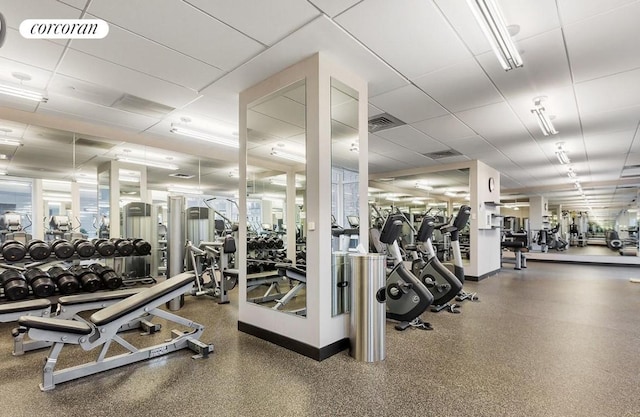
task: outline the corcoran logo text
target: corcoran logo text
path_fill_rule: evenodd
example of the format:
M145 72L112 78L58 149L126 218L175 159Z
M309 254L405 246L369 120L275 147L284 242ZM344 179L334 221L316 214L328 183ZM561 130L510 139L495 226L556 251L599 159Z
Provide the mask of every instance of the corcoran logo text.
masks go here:
M26 19L20 25L19 29L20 33L24 38L35 39L100 39L106 37L109 31L108 23L100 19Z

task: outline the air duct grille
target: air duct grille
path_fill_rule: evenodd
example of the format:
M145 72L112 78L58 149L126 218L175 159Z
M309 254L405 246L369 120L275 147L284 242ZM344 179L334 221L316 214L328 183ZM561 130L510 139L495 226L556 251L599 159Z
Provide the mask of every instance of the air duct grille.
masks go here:
M165 116L172 111L176 109L175 108L128 94L124 94L112 104L112 108L147 116L156 118L160 118Z
M368 123L368 129L370 133L374 133L380 131L389 129L403 125L407 124L406 123L395 117L387 113L383 113L369 118Z
M171 177L173 177L183 179L189 179L194 178L194 175L192 174L180 173L173 173L168 175Z
M423 155L434 160L463 155L461 153L453 149L449 149L449 150L428 153L424 153L421 155Z

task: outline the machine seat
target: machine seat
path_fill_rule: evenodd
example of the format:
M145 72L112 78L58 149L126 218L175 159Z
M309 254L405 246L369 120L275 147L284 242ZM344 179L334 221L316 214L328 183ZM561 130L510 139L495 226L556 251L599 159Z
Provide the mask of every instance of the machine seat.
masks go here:
M58 303L63 306L67 306L104 301L109 301L119 299L123 299L135 294L137 294L143 290L141 289L126 289L116 291L95 293L75 295L60 297Z
M38 317L32 316L23 316L18 321L21 326L38 329L84 335L92 333L92 327L85 323L80 321Z
M47 307L51 305L50 301L46 299L38 299L36 300L22 301L4 304L0 306L0 315L5 314L14 313L23 311L27 311L40 310Z

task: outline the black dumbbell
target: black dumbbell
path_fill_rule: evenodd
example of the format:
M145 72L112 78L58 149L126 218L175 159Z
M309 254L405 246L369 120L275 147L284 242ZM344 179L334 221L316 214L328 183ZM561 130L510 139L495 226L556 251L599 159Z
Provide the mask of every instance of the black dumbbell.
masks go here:
M88 258L94 255L96 250L95 246L89 241L85 239L77 239L73 241L75 249L79 256L84 258Z
M84 266L78 266L80 265L70 268L70 272L72 272L81 285L83 291L90 292L94 292L98 290L102 286L101 279L92 270Z
M8 269L0 274L0 281L4 289L4 293L6 298L12 301L15 301L25 299L29 293L29 287L23 275L18 270Z
M71 243L63 239L59 239L54 241L51 245L51 249L57 258L62 259L67 259L73 256L75 249Z
M93 242L97 252L102 256L108 257L109 256L113 256L116 251L116 248L114 243L107 239L94 239Z
M49 297L55 293L55 284L54 282L47 272L44 271L39 268L30 268L24 273L24 277L31 288L35 296L40 298L45 297Z
M248 247L250 250L254 250L258 248L257 238L251 238L248 242Z
M266 247L269 248L275 248L276 244L276 240L273 238L270 238L266 239Z
M104 288L111 289L115 289L119 288L122 284L122 279L112 268L104 266L98 263L96 263L89 266L92 271L99 276L102 281Z
M133 240L133 244L136 255L145 256L150 254L152 248L150 243L143 239L139 238Z
M134 251L134 247L131 241L127 239L117 238L112 238L111 240L114 244L116 248L116 252L117 252L119 256L128 256L132 255Z
M63 268L58 266L54 266L47 271L56 285L60 294L66 295L76 293L80 288L80 284L76 277L69 271Z
M27 250L24 244L18 241L14 240L6 240L2 245L2 254L5 260L13 262L22 260L26 256Z
M263 238L258 238L257 241L257 247L260 249L265 249L267 244L265 239Z
M37 261L47 259L51 254L51 249L48 244L43 241L39 239L31 239L27 244L27 250L32 260Z
M284 247L284 242L281 238L277 238L279 239L276 239L276 248L280 249Z

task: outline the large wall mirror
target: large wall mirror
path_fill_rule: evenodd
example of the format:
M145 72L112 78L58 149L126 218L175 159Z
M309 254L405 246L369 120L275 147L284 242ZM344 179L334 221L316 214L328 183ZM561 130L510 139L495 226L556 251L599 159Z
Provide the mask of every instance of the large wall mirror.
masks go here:
M247 160L249 166L247 176L247 301L268 308L302 317L306 317L306 198L306 87L304 79L250 104L247 109Z
M335 78L331 78L331 198L332 234L331 248L332 252L332 317L349 311L349 288L348 252L356 250L359 242L359 171L358 112L358 92Z

